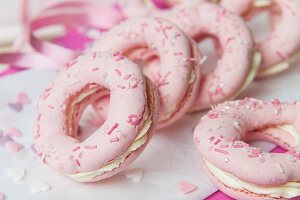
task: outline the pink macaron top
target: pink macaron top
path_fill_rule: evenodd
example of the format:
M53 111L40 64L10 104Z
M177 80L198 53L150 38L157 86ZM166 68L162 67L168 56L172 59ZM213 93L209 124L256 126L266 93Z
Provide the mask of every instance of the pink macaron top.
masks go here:
M120 155L125 152L138 135L140 130L149 116L145 79L140 69L136 64L125 58L120 59L120 55L112 55L108 53L89 53L67 64L67 66L59 71L40 99L38 107L39 113L34 129L33 135L35 139L38 151L42 154L43 161L52 167L57 169L65 174L70 174L78 172L86 172L93 171L111 162ZM107 118L103 125L93 134L83 141L76 139L78 123L82 112L86 106L104 94L107 95L107 90L110 90L110 105ZM79 101L81 102L76 102L82 95L87 95ZM127 79L123 78L128 74L132 75Z
M217 51L222 53L219 59L218 59L216 68L209 73L203 76L198 94L191 109L193 110L197 110L208 107L212 104L220 103L236 95L240 90L246 81L253 66L253 58L255 50L252 34L242 18L226 10L217 4L209 3L204 3L199 0L197 1L187 2L181 3L168 10L151 9L147 8L152 16L165 17L180 27L190 36L196 40L200 41L208 36L215 38L218 42L221 49ZM126 11L128 6L133 6L134 2L128 2L125 5L124 11Z
M182 30L166 20L150 18L138 18L125 21L119 25L114 27L109 31L102 34L100 38L95 43L92 49L98 51L110 51L130 56L130 53L140 48L146 47L154 50L160 59L161 62L157 78L149 77L157 85L161 99L161 104L160 117L176 111L176 109L181 108L181 103L186 96L189 88L189 83L194 65L194 57L194 50L188 37L184 34ZM190 98L185 103L185 110L181 112L184 114L188 109L194 99ZM200 70L198 68L194 71L195 79L194 83L198 83ZM197 91L196 86L193 92L195 95ZM197 52L196 55L198 59Z
M289 182L298 182L300 179L300 150L299 141L288 134L281 134L275 131L273 135L271 130L268 137L262 137L282 145L289 152L281 154L265 152L246 143L251 137L252 132L274 127L275 128L279 125L292 125L299 135L300 131L300 103L296 102L292 104L288 103L281 103L277 100L271 101L263 101L247 98L243 100L227 102L217 106L201 119L194 133L194 142L200 153L203 157L214 165L231 174L243 181L262 186L274 186L283 185Z

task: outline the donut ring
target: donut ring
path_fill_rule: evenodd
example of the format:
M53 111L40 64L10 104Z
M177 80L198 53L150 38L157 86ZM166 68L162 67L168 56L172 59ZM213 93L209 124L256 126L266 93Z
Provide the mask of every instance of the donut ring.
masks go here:
M113 55L106 53L94 52L82 56L70 63L58 73L40 100L38 107L39 113L34 129L33 135L35 139L37 149L42 158L43 162L71 178L80 182L92 182L110 177L119 172L136 159L144 149L150 140L153 133L156 122L155 114L158 106L156 89L148 79L145 79L139 67L126 58L119 60ZM107 120L104 123L95 133L83 141L76 140L78 123L85 107L102 96L107 94L110 89L110 104ZM118 72L125 74L132 74L131 78L125 80ZM119 86L123 84L125 88Z
M243 100L227 102L216 107L201 119L194 132L194 143L199 151L203 165L209 176L216 186L225 193L234 198L246 200L263 199L263 200L288 199L300 196L300 103L281 103L277 100L269 101L263 101L247 98ZM246 143L247 140L270 140L289 151L283 154L265 152Z
M185 35L181 30L171 23L165 20L148 18L143 18L139 19L133 19L122 22L120 25L114 27L109 31L103 34L95 43L92 50L99 51L113 51L117 54L123 54L128 57L140 48L148 47L155 50L160 58L161 64L156 79L152 76L148 77L154 82L155 82L160 94L161 105L159 121L159 128L169 125L173 123L184 115L194 101L199 87L200 75L200 68L197 62L200 60L198 50L194 42L187 37ZM121 59L124 56L118 55Z
M155 9L148 9L148 13L155 16L163 16L169 19L183 29L190 36L197 41L200 41L208 35L218 39L221 48L216 51L223 53L218 61L216 69L209 73L203 76L198 95L191 108L190 111L196 111L210 107L210 105L216 104L226 100L235 98L254 78L259 67L261 57L259 53L255 51L253 39L250 31L244 22L243 19L238 16L227 11L218 5L210 3L200 3L196 5L190 2L179 4L166 11ZM124 13L129 13L130 7L141 2L139 0L129 1L126 3L122 0L124 7Z
M274 31L270 34L268 38L258 44L258 48L262 55L262 64L259 70L257 77L263 77L275 74L285 70L289 68L291 63L295 61L297 56L300 52L300 28L299 24L300 18L300 1L294 0L255 0L239 1L227 0L222 0L221 5L230 10L233 8L238 7L233 11L239 13L245 16L246 19L250 19L261 11L272 8L275 5L277 5L281 11L281 16L279 21L276 15L274 19L276 22L273 27ZM259 9L263 7L265 9ZM231 6L236 5L238 6Z

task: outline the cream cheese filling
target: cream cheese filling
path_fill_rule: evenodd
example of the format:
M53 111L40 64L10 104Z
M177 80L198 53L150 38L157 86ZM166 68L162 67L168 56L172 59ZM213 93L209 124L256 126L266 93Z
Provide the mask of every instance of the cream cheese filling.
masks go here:
M149 117L145 122L140 132L133 142L125 152L108 164L94 171L86 172L80 172L72 174L66 175L73 179L79 182L87 182L92 180L97 176L101 175L106 172L111 171L114 169L119 167L125 160L128 155L142 146L147 140L147 133L150 128L152 121Z
M278 73L287 69L290 67L290 63L293 63L296 59L299 54L300 56L300 51L297 52L288 59L281 62L272 66L273 67L269 67L262 71L257 74L257 76L258 78L274 74Z
M279 197L287 198L291 198L295 197L300 196L300 182L290 182L286 184L280 186L272 187L265 187L252 184L241 180L229 173L222 170L214 165L204 158L203 159L203 160L205 164L211 173L220 181L225 185L230 187L233 188L243 190L247 190L254 193L259 194L269 195L270 197L274 197L281 198Z
M239 179L233 175L229 173L222 170L216 166L214 165L204 158L203 159L203 160L205 164L211 173L220 181L227 186L238 189L243 190L247 190L254 193L259 194L263 194L268 195L271 197L282 198L280 197L287 198L291 198L295 197L300 196L300 182L289 182L286 184L280 186L272 187L266 187L255 185L251 183L246 182ZM296 146L300 145L300 136L299 134L292 125L278 125L276 127L287 132L288 133L295 139L295 146Z

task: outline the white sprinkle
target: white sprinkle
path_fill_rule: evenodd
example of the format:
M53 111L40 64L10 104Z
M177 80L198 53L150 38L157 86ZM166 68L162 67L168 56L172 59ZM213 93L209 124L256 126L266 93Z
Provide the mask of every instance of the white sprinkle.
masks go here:
M143 177L144 171L142 169L136 168L134 169L132 169L125 172L125 176L130 179L135 183L137 183L141 181Z
M226 158L225 161L225 163L228 163L229 162L229 158Z
M224 83L220 83L220 87L223 88L224 87Z
M58 149L58 147L56 147L50 150L51 153L55 153Z
M284 171L281 165L282 164L277 163L277 165L282 174L284 174Z
M207 56L205 55L200 61L201 66L207 59Z
M80 82L81 81L77 79L73 81L68 84L67 86L71 86L76 84Z
M239 125L240 125L238 121L234 121L234 125L235 127L239 127Z
M225 106L225 109L229 110L231 108L229 106Z

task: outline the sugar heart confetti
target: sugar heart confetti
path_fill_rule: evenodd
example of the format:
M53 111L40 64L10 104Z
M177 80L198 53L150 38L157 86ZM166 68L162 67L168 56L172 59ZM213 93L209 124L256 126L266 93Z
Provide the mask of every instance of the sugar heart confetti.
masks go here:
M50 185L47 184L47 183L39 181L36 182L31 185L31 189L33 193L37 193L46 192L50 190L51 189Z
M23 105L19 103L8 103L8 105L13 111L17 112L21 112L23 108Z
M5 199L5 195L4 194L0 192L0 200L4 200Z
M7 170L7 174L9 178L10 178L14 181L20 181L24 179L26 172L26 170L22 167L15 167L17 168L12 168Z
M192 192L197 189L197 188L198 187L193 184L186 182L180 182L179 185L179 192L183 194L187 194Z
M6 148L12 152L17 152L21 150L22 148L23 150L23 146L20 144L13 141L8 141L4 144Z
M5 133L7 135L13 137L21 137L22 135L21 131L18 129L14 127L11 127L7 129Z
M137 183L141 181L143 177L144 172L143 170L139 168L134 168L136 169L132 169L125 172L125 176L130 179L135 183Z
M24 105L26 104L30 104L31 102L31 101L28 97L24 92L20 92L17 97L17 102Z

